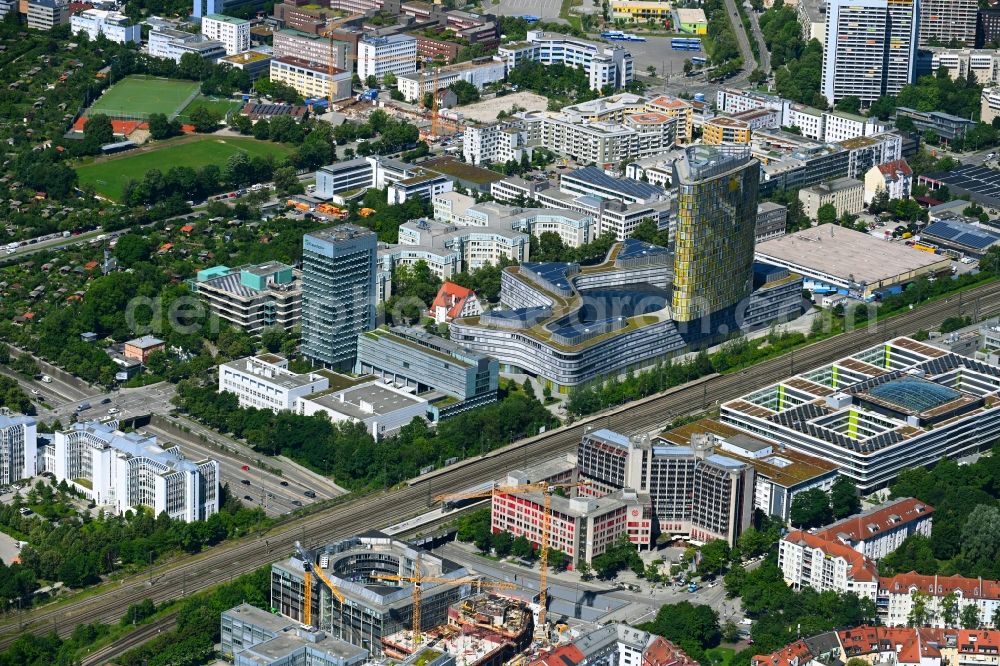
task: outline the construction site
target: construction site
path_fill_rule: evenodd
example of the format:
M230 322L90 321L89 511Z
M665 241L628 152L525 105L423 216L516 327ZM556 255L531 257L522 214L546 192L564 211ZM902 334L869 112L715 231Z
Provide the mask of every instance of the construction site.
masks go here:
M458 666L500 666L531 646L533 627L532 612L523 601L491 593L483 593L467 598L449 606L447 623L433 627L415 635L412 630L404 630L381 638L385 656L403 660L424 647L442 650L453 656Z

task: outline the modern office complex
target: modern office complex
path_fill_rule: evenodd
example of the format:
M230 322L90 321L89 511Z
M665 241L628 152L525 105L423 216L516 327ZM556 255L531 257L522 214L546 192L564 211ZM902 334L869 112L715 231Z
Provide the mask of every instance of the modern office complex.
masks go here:
M501 278L501 304L507 309L490 311L479 317L453 320L450 327L452 341L497 358L506 372L524 371L539 377L562 391L596 377L623 372L628 368L645 366L683 348L684 343L668 313L670 257L668 250L630 239L614 246L603 264L583 269L578 264L528 263L504 269Z
M34 418L26 416L12 416L0 415L0 484L7 485L22 479L29 479L35 476L37 472L37 423Z
M771 202L763 202L757 206L757 217L755 227L755 243L760 243L770 239L780 237L785 234L787 222L787 207Z
M234 268L219 266L201 270L192 284L192 289L202 297L212 312L231 325L253 335L258 335L267 327L278 326L288 331L298 324L301 316L302 284L300 271L279 262L269 262L264 264Z
M370 378L369 381L361 381L352 385L297 398L295 405L296 413L307 416L321 414L334 423L350 422L362 424L376 442L396 433L416 418L430 419L430 412L427 400L409 392Z
M300 623L304 622L304 602L305 567L322 572L347 599L342 605L315 573L311 577L312 619L319 629L378 655L382 650L381 638L412 626L413 598L410 584L400 585L377 579L376 575L424 576L463 580L468 573L464 567L379 532L373 531L348 539L305 551L306 561L298 554L271 566L271 606L283 615ZM471 589L469 583L452 583L424 582L421 587L421 625L429 627L446 622L449 604L469 595Z
M506 65L501 61L490 59L481 59L476 61L459 63L438 68L431 72L413 72L398 76L397 88L407 101L414 102L422 100L425 93L442 90L459 81L463 81L472 85L481 90L485 84L503 80L506 74Z
M640 441L603 429L585 434L578 449L577 462L580 478L591 482L580 491L598 496L628 488L648 500L657 532L704 542L721 539L732 545L750 522L755 487L753 466L716 452L714 436L697 434L687 445L656 445L645 439Z
M397 34L384 37L365 37L358 42L357 52L358 56L357 67L358 76L364 81L368 76L375 76L380 82L387 72L399 76L416 71L417 67L417 40L411 36L402 34Z
M709 327L708 333L715 333L715 322L709 322L710 317L733 330L732 316L736 305L749 297L753 286L753 262L759 166L746 148L697 146L687 149L683 158L675 162L673 181L678 190L672 304L672 319L687 324L700 321Z
M104 35L108 40L118 43L141 43L141 30L139 24L133 24L129 18L120 12L94 9L88 9L78 14L74 15L70 18L71 32L75 34L86 33L91 40L96 40L99 35Z
M623 87L634 79L634 66L631 54L620 46L586 40L559 33L549 33L539 30L528 30L525 41L501 46L498 52L499 57L507 62L508 70L526 61L536 61L547 65L556 63L582 68L588 75L591 90L600 90L609 84L617 88Z
M915 0L831 0L826 7L826 32L822 76L822 91L831 105L848 96L856 96L865 104L869 104L883 95L897 95L901 88L914 80L919 16L919 2Z
M295 373L288 370L288 361L284 357L267 353L235 360L220 364L218 368L218 391L233 393L238 397L240 407L252 407L260 409L269 409L275 412L295 409L297 399L329 388L329 376L321 373Z
M571 210L558 210L510 206L494 202L477 203L473 197L455 192L447 192L434 197L432 202L434 209L434 218L439 221L460 226L512 229L536 236L546 232L556 233L567 247L578 247L589 242L594 234L593 227L595 223L592 216Z
M478 406L496 401L498 387L499 365L496 359L464 348L453 342L427 333L421 329L404 327L380 328L362 334L358 340L357 372L374 375L396 387L412 390L437 406L441 419ZM446 399L440 400L433 393L441 394Z
M202 18L201 25L201 34L207 39L221 42L225 45L226 55L233 55L245 52L250 49L250 22L245 19L241 19L219 14L210 14Z
M185 458L176 446L166 450L157 445L155 436L144 436L136 432L125 433L118 430L116 420L104 423L91 421L74 423L68 429L54 433L51 445L54 468L50 470L58 481L64 481L98 504L111 505L118 514L147 507L156 515L165 512L170 518L189 522L206 519L219 510L219 462L209 459L194 461Z
M888 485L905 469L929 465L945 457L960 457L991 446L1000 423L1000 406L995 399L1000 388L1000 368L902 337L883 343L722 404L720 418L723 423L802 453L834 463L865 495Z
M149 34L147 48L150 56L172 60L178 64L185 53L193 53L202 58L213 62L226 55L225 45L218 41L205 39L202 35L189 33L169 28L155 28Z
M975 0L920 0L919 42L921 46L946 46L954 40L966 46L975 46L978 4Z
M331 48L330 40L320 35L289 28L273 32L273 57L293 57L328 66L332 54L332 65L339 69L346 69L348 43L334 40Z
M368 229L346 224L306 234L303 239L302 353L314 363L323 366L351 369L355 366L358 335L375 327L376 285L376 235Z

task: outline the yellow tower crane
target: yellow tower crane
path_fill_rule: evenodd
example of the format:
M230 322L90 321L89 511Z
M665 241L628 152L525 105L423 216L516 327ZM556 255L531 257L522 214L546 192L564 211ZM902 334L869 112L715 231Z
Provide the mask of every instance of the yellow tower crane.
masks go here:
M304 599L303 624L312 626L311 608L312 596L312 576L313 572L324 583L334 597L343 605L346 599L337 587L314 561L307 551L296 540L295 549L303 561L304 577L304 588L303 595Z
M419 557L414 562L414 575L410 576L383 574L377 574L372 577L379 580L412 583L413 614L412 627L415 645L421 641L421 606L422 584L427 582L450 584L477 584L479 588L498 589L516 589L520 586L513 583L498 581L484 581L476 577L450 578L435 576L425 576L420 573Z
M537 630L546 633L545 622L547 599L548 553L551 524L551 498L555 490L573 488L589 485L587 481L564 483L532 483L506 486L497 484L493 488L463 493L448 494L436 496L436 500L444 501L466 499L481 497L494 497L499 494L510 493L523 493L540 492L543 497L543 505L541 537L539 547L540 570L539 581L539 620Z

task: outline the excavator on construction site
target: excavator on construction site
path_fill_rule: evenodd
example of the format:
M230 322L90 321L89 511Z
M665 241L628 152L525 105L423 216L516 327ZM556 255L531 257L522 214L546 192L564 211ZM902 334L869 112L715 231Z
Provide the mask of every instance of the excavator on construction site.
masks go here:
M303 562L304 575L303 624L313 627L312 618L312 577L313 573L322 581L342 606L346 598L323 571L321 567L314 561L312 556L297 540L294 545L296 551Z
M491 589L516 589L520 586L513 583L498 581L484 581L476 577L450 578L435 576L423 576L420 571L420 562L419 557L414 560L414 575L410 576L383 574L374 574L373 578L380 580L399 582L408 582L412 584L412 600L413 605L412 620L412 630L415 644L419 644L422 638L421 611L421 604L422 584L427 583L440 583L457 585L464 584L477 584L480 590L484 588Z
M587 481L564 483L530 483L515 485L495 485L491 488L475 490L463 493L455 493L435 496L435 499L442 502L474 498L493 497L499 494L540 492L543 497L542 527L539 548L540 571L539 580L539 602L538 622L535 633L547 637L546 619L549 542L551 527L551 498L557 489L570 489L588 485Z

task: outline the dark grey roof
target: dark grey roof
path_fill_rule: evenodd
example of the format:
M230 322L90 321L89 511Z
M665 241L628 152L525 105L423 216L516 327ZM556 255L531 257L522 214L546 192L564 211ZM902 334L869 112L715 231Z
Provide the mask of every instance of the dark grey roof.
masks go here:
M584 167L562 177L579 180L595 186L617 191L634 197L647 198L662 196L665 192L662 188L630 178L616 178L608 175L602 170L596 167Z

